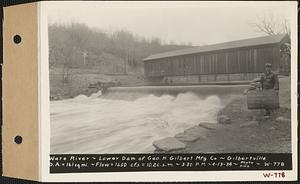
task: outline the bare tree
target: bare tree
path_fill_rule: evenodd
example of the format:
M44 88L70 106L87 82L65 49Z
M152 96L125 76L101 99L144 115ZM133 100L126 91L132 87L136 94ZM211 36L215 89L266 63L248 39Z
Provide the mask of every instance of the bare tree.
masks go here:
M284 17L282 24L283 32L287 33L290 37L291 31L290 26L290 22L285 18Z
M258 31L265 33L268 35L273 35L286 33L287 34L290 36L290 22L285 17L279 18L274 18L274 17L271 13L270 15L259 18L259 20L255 22L251 22L250 24L254 26Z

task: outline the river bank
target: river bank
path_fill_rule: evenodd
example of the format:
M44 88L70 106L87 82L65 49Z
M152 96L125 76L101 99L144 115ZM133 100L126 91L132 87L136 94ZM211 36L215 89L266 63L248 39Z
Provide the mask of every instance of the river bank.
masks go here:
M290 77L280 78L280 91L279 96L281 109L276 110L268 119L263 116L265 110L247 110L246 96L242 95L237 96L218 113L219 123L199 122L199 125L190 128L181 133L177 134L174 138L169 138L166 140L173 149L167 149L162 150L157 146L161 146L161 142L154 142L154 146L157 148L155 152L186 153L240 153L244 152L251 153L291 153L291 127L290 88Z

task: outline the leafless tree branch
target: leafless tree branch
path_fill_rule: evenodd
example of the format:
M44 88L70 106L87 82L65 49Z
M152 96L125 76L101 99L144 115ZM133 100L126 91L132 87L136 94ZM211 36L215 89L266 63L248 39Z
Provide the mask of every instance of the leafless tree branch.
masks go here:
M250 24L257 29L259 31L267 34L268 35L273 35L285 33L289 35L290 37L290 26L289 21L285 18L283 18L279 21L274 19L273 15L268 15L270 16L265 16L262 18L258 18L260 19L256 22Z

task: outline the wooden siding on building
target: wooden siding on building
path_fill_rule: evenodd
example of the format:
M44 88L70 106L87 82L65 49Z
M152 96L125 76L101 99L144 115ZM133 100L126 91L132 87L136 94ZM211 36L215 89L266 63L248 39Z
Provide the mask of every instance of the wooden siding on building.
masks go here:
M279 68L280 55L279 46L278 44L273 44L271 45L267 45L255 47L245 48L239 48L224 50L186 55L177 56L164 58L160 58L144 62L144 69L146 77L182 76L191 75L216 74L255 73L264 71L266 61L273 64L273 69Z

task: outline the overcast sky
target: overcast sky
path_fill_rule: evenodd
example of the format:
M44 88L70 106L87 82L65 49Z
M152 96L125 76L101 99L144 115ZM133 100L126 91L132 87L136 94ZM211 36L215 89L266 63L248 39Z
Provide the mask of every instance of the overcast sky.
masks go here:
M176 43L191 43L194 45L210 44L236 40L255 37L265 35L256 29L251 24L266 16L272 16L279 21L283 17L291 21L293 19L292 14L294 9L295 2L218 2L125 2L110 2L106 1L98 2L47 2L48 18L49 24L58 24L83 23L92 28L96 27L107 31L112 30L125 29L135 34L149 39L157 37L166 42L174 41Z

